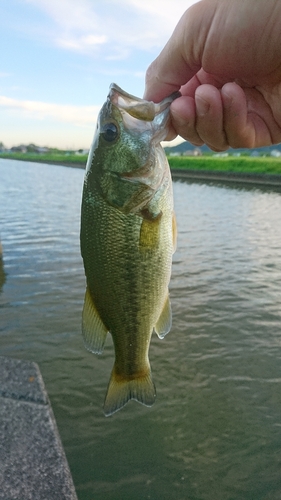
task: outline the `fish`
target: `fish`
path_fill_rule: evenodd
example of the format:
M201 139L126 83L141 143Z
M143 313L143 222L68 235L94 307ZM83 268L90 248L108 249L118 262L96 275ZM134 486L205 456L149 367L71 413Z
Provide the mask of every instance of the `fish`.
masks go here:
M135 400L149 407L153 405L156 397L156 390L152 377L148 353L153 330L161 340L171 330L172 316L168 288L171 276L172 256L176 247L176 223L174 211L171 173L165 153L160 143L166 136L170 118L170 104L179 94L175 93L158 103L141 99L126 92L112 82L106 101L99 112L96 129L87 161L82 197L80 241L86 279L86 290L82 318L82 333L85 347L93 353L101 355L108 332L112 336L115 353L115 360L107 390L103 409L106 416L112 415L130 400Z

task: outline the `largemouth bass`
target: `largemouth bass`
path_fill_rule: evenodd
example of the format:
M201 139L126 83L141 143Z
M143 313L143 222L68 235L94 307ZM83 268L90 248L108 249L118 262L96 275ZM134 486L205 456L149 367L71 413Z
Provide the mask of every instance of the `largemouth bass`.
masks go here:
M81 253L83 257L87 286L82 317L82 332L86 348L95 353L101 354L108 331L112 335L115 351L115 361L104 404L105 416L110 415L121 408L132 398L149 407L153 404L156 396L148 356L150 341L153 329L161 339L168 333L171 327L171 311L168 288L171 272L172 257L176 243L176 228L173 207L172 183L169 166L160 142L165 138L168 124L170 103L179 95L175 93L158 104L140 99L125 92L115 84L111 84L107 100L100 111L96 130L87 163L83 191L81 214Z

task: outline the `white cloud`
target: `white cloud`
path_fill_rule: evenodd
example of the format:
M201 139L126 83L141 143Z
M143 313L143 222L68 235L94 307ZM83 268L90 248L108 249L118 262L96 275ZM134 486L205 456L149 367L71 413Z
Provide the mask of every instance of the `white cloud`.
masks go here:
M49 18L52 24L47 27L43 25L41 33L44 38L48 38L51 43L66 49L83 52L88 52L104 44L107 40L107 36L102 27L102 21L95 12L94 5L96 3L88 0L25 0L28 4L33 4L36 9L41 9ZM36 32L37 36L40 36L39 31Z
M35 7L40 8L48 14L50 18L52 18L54 22L62 27L66 30L76 29L85 30L95 30L98 26L99 21L92 7L95 2L92 2L88 0L79 0L79 2L75 0L26 0L26 3L33 4Z
M49 36L50 41L65 49L79 51L94 54L106 45L107 59L125 59L134 48L149 50L156 47L161 47L167 40L181 16L187 8L198 0L138 0L109 0L102 2L94 0L36 0L27 0L25 1L44 11L53 23L53 27L46 36Z
M85 106L63 105L52 103L47 103L38 101L20 100L15 99L4 96L0 96L0 106L12 111L25 114L28 118L32 118L36 120L43 120L47 118L50 118L58 122L69 123L76 126L83 126L88 125L92 127L96 120L100 107L101 106Z
M57 44L64 48L69 49L78 50L76 51L86 52L90 49L92 49L107 42L107 37L103 35L98 36L94 35L80 36L72 37L68 35L63 38L57 38Z
M153 17L157 32L159 28L158 23L158 19L163 18L169 21L175 25L179 20L182 14L193 4L200 0L176 0L178 1L170 0L115 0L120 5L124 4L125 5L133 7L139 12L143 12L152 17Z

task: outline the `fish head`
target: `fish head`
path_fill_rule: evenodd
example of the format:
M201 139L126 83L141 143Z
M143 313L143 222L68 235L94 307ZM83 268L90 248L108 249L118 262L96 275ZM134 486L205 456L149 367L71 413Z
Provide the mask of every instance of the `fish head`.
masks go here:
M137 199L135 209L139 208L140 198L143 198L142 204L160 185L167 169L167 162L162 161L164 153L160 145L161 141L165 139L169 121L169 108L171 103L179 94L173 94L159 103L144 100L129 94L113 83L110 87L108 96L99 114L95 135L88 159L86 170L86 179L102 191L102 195L113 205L121 209L128 206L134 207L133 197ZM144 193L143 197L139 196L140 190Z

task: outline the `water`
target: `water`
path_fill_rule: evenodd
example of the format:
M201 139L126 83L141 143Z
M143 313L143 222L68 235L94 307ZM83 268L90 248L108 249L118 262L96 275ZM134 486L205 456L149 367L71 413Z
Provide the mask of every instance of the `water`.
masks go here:
M175 201L178 224L178 248L174 257L173 274L170 287L173 312L173 329L162 342L154 335L150 350L150 357L157 394L156 404L150 409L133 402L112 417L104 418L102 407L114 356L110 338L102 356L95 356L84 349L80 332L81 315L85 286L84 274L79 249L80 207L83 171L71 168L0 160L0 211L5 280L0 297L0 354L35 361L39 364L50 398L73 477L79 500L281 500L281 337L281 194L272 190L238 188L182 182L174 182Z

